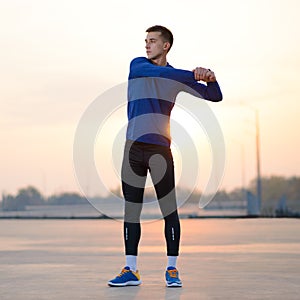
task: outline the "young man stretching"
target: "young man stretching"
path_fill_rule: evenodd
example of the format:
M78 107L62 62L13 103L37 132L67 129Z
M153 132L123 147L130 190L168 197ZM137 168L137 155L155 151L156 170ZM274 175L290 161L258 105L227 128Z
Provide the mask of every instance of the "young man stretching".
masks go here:
M147 35L145 40L147 57L140 57L133 59L130 65L128 88L128 123L122 168L122 189L125 200L124 217L124 237L126 260L126 265L118 276L108 282L109 286L124 286L141 284L140 276L137 270L137 264L138 246L141 234L140 218L143 202L144 189L148 170L154 186L161 211L164 219L166 244L168 261L165 275L167 287L181 287L182 285L176 265L179 253L180 227L176 201L173 157L170 148L171 141L170 132L170 115L178 93L184 91L203 99L216 102L222 100L222 94L214 73L209 69L198 67L191 71L187 71L173 68L167 61L167 54L173 45L173 36L170 30L162 26L157 25L146 29ZM198 83L203 80L206 84Z

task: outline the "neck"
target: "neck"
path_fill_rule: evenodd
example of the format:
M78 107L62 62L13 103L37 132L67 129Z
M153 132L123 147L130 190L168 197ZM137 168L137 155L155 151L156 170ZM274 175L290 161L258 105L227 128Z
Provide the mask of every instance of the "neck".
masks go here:
M161 66L166 66L167 64L167 60L166 56L162 56L154 59L151 59L151 62L156 65Z

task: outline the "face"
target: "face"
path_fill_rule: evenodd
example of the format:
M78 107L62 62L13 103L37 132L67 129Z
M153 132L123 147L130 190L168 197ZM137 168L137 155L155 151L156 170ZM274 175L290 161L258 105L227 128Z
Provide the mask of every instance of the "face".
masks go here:
M148 32L145 41L145 46L148 59L152 59L153 60L158 58L162 56L162 55L166 55L167 51L169 47L169 43L163 40L160 32Z

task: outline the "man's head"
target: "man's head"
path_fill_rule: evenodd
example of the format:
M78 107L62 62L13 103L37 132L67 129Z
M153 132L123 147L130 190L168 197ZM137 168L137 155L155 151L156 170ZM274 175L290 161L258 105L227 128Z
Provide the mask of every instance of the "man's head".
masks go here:
M154 60L158 58L163 55L166 56L167 52L168 53L172 46L173 42L173 35L171 31L165 27L160 25L157 25L150 27L146 30L147 34L145 41L146 43L146 49L148 58Z

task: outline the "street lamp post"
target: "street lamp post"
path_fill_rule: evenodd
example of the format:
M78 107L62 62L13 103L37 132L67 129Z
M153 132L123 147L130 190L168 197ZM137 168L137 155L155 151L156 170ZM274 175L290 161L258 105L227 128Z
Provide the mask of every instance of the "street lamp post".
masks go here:
M259 216L261 212L262 192L261 173L261 167L260 148L260 130L259 117L259 113L258 109L250 105L243 102L241 104L251 109L255 112L255 117L256 139L256 143L255 147L256 151L256 165L257 177L256 188L257 208L257 212Z
M260 134L259 117L259 113L257 109L255 109L256 128L256 158L257 176L257 197L259 213L260 215L261 209L262 192L261 175L260 156Z

